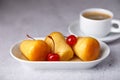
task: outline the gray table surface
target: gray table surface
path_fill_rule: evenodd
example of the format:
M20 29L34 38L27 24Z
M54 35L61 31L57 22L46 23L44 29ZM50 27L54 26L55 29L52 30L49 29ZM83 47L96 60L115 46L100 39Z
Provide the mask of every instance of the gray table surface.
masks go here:
M69 35L68 29L68 25L74 21L79 19L79 13L83 10L89 8L103 8L111 10L114 14L114 18L120 18L120 0L0 0L0 80L39 80L37 79L46 80L65 80L63 79L72 80L120 80L120 39L114 41L109 43L107 43L111 49L111 53L109 57L97 66L94 68L87 70L37 70L39 71L32 70L28 70L22 67L21 64L14 60L10 55L10 46L17 41L18 41L25 38L26 33L31 35L35 37L39 37L48 35L50 32L55 31L59 31L63 33L65 35Z

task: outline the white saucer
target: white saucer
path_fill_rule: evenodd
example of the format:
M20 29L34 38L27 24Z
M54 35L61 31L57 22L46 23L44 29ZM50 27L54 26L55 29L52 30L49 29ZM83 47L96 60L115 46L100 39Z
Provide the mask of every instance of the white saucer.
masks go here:
M73 22L73 23L69 25L68 30L70 34L73 34L77 36L88 36L84 34L80 31L79 22L80 21L77 21ZM96 38L99 40L106 42L110 42L120 38L120 33L112 33L108 34L106 37L100 38Z

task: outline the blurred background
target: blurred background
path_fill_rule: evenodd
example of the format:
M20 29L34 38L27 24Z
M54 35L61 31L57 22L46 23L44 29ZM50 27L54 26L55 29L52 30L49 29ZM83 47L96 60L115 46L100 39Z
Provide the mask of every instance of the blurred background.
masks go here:
M110 69L110 70L104 66L101 66L99 74L97 71L100 68L95 68L94 70L82 71L75 72L67 71L53 72L55 71L46 72L48 71L35 72L31 72L24 70L21 68L19 63L18 63L13 59L11 57L9 53L9 50L12 44L18 41L26 38L26 34L28 34L34 37L43 37L49 34L50 32L55 31L59 31L63 33L65 35L69 35L68 29L68 25L75 21L79 20L79 15L82 10L89 8L104 8L110 10L114 13L114 18L120 19L120 0L0 0L0 53L0 80L25 80L23 79L34 80L39 79L46 80L51 79L51 80L55 79L59 80L62 79L67 79L71 80L75 79L75 80L79 79L86 80L113 80L119 80L119 76L120 69L118 69L118 66L120 67L120 65L119 65L114 68ZM120 47L119 39L118 41L117 39L117 43L109 44L110 48L114 49L110 52L119 52L118 48L117 50L115 49ZM110 58L109 60L108 58L107 63L111 62ZM114 55L112 57L117 59ZM111 70L111 74L109 71ZM72 74L75 73L77 74ZM96 79L93 78L95 77Z
M25 33L31 34L34 36L44 36L51 32L52 31L60 31L64 33L64 34L68 34L67 28L70 23L76 20L79 20L79 15L82 10L89 8L103 8L111 10L114 14L115 19L120 17L120 0L101 0L103 1L97 0L0 0L0 34L1 34L4 36L6 36L6 33L9 33L15 35L14 31L16 31L16 35L19 33L18 37L19 36L21 37L25 35ZM4 34L3 35L3 30L4 30ZM5 29L9 29L9 31L7 30Z

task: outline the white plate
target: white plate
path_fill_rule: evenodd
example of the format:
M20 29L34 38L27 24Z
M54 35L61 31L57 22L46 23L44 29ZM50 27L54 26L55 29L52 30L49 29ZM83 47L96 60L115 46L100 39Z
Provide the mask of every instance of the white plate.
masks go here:
M74 22L68 26L68 30L70 34L73 34L77 36L88 36L84 34L83 34L80 29L79 25L79 21L76 21ZM120 33L112 33L108 34L106 37L100 38L96 38L96 39L106 42L110 42L120 38Z
M18 62L22 63L23 64L29 68L34 69L86 69L91 68L95 66L106 58L107 58L110 53L110 49L105 43L100 41L101 51L101 57L100 55L99 59L93 61L89 61L85 62L79 60L81 59L77 58L74 58L70 61L50 61L52 62L48 61L30 61L25 58L22 54L19 48L20 42L22 41L18 42L14 44L13 45L10 50L10 53L13 58ZM38 39L44 39L42 38L35 38Z

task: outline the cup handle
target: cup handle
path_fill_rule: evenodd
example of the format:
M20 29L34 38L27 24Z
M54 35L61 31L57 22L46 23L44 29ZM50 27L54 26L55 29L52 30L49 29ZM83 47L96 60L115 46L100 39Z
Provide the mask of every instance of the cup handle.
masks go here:
M120 20L114 19L112 20L112 24L117 24L119 26L116 28L112 26L111 28L111 32L118 33L120 33Z

